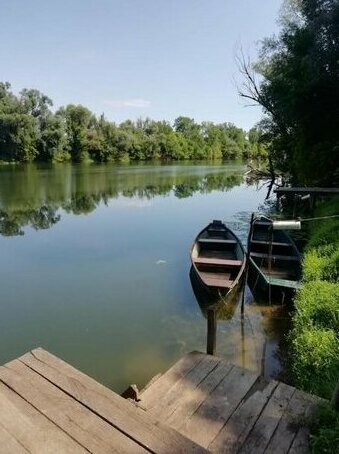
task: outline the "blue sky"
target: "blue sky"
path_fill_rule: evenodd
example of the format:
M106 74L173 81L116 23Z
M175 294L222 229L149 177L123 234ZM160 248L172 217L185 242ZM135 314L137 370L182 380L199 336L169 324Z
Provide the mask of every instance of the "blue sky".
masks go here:
M206 120L220 122L229 121L248 129L261 118L260 108L245 107L245 102L239 99L236 88L238 76L235 61L235 55L240 46L254 59L259 40L278 31L277 19L282 0L56 0L1 0L0 17L0 81L10 81L15 92L25 88L36 88L51 97L56 108L69 103L83 104L97 114L103 113L112 121L120 122L128 118L147 117L172 121L179 115L187 115L199 121Z

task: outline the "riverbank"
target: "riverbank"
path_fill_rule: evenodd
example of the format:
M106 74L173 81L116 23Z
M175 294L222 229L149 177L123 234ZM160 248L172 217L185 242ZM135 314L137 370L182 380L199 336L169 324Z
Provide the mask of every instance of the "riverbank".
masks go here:
M296 296L295 301L295 312L293 316L293 328L289 336L292 349L291 373L296 386L304 390L325 398L330 399L333 393L338 380L339 362L339 237L339 218L331 218L322 220L312 221L309 227L309 238L304 255L303 266L303 286ZM330 452L338 446L339 434L339 415L326 407L320 414L315 424L313 438L313 452ZM339 196L331 200L321 203L315 210L314 217L331 216L339 214Z

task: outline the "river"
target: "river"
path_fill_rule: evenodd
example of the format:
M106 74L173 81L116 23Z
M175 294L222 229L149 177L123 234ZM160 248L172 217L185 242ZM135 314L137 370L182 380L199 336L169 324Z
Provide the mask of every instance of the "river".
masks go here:
M240 162L214 163L188 163L158 164L48 165L0 166L0 271L1 281L0 364L10 360L37 346L45 348L120 393L129 383L137 383L141 388L153 375L165 370L182 355L192 350L205 350L206 336L206 320L195 298L189 276L190 265L189 250L196 234L212 219L223 219L246 244L250 214L263 206L267 188L246 183L244 176L246 166ZM257 304L247 289L245 315L242 323L239 308L218 322L217 354L232 362L276 378L283 370L281 358L289 318L280 306Z

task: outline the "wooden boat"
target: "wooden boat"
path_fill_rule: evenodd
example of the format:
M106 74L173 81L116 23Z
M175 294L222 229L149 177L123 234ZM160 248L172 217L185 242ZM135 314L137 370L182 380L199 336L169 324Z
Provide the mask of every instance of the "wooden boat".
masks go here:
M209 292L227 296L232 292L235 292L241 281L245 267L246 257L243 246L237 237L222 221L214 220L197 235L191 250L191 257L193 269L201 285Z
M236 286L236 290L231 292L229 296L223 296L213 292L207 291L205 287L201 285L201 282L196 273L192 264L189 275L192 289L202 314L207 320L207 312L211 309L215 310L217 320L229 320L233 318L240 298L241 286Z
M248 284L253 294L279 302L291 298L300 285L301 275L301 256L292 238L284 230L273 230L273 221L265 216L260 216L253 220L248 240L249 261L248 266Z

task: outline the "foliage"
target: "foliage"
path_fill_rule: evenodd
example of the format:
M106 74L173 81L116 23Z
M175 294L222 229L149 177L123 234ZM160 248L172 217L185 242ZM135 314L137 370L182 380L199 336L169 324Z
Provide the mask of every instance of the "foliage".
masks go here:
M265 117L261 123L269 148L270 156L276 167L292 176L293 180L299 183L319 185L334 185L339 179L339 131L338 127L339 109L339 0L285 0L281 21L282 29L279 37L263 40L259 61L253 66L243 58L240 62L240 68L244 78L244 85L241 91L241 95L258 103L264 108ZM258 83L257 76L261 79Z
M339 286L334 283L323 281L312 281L308 283L305 283L298 293L295 299L296 312L295 317L295 328L299 331L306 327L312 328L314 327L328 329L332 329L335 333L339 331Z
M336 333L332 330L313 327L304 327L301 329L292 331L292 344L294 359L292 366L292 370L296 386L301 388L309 392L328 398L330 398L338 379L339 361L339 342Z
M98 118L84 106L71 104L61 108L55 113L51 112L52 100L37 90L25 89L21 91L20 96L16 96L11 92L9 83L0 83L0 160L6 161L25 162L36 160L58 162L70 160L76 162L91 161L98 162L161 159L168 160L201 159L216 159L246 157L266 157L266 148L261 139L261 131L254 127L248 134L231 123L215 124L209 122L197 123L193 119L181 116L174 121L173 127L166 121L139 120L135 122L128 120L118 125L107 121L103 114Z
M311 439L311 447L314 454L322 453L337 454L339 443L339 413L330 407L329 404L322 404L319 408L315 417L312 430Z
M292 373L296 384L305 390L329 398L333 392L339 377L339 287L338 277L339 263L339 241L338 234L339 220L332 218L312 222L309 229L309 239L304 257L303 268L304 284L297 294L294 302L296 310L293 319L293 329L289 335L292 346ZM315 217L330 216L339 213L339 198L338 197L319 205L315 212Z

